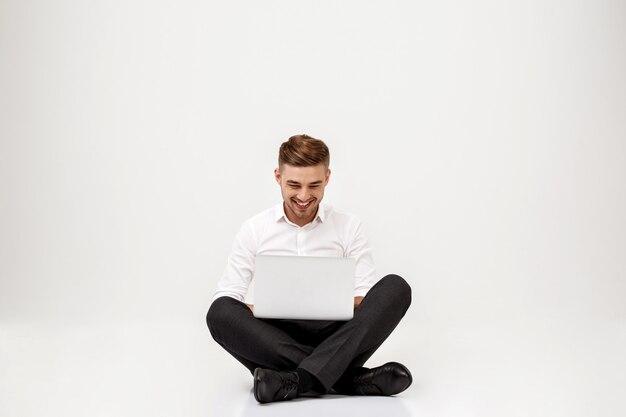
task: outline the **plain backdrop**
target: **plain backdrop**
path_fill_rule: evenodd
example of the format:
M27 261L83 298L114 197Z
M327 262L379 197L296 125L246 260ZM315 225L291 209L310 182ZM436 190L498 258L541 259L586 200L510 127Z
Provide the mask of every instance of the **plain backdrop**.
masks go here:
M370 238L379 274L398 273L413 286L413 305L404 321L425 326L470 326L515 323L603 324L623 343L626 337L626 4L621 1L257 1L0 1L0 325L5 329L4 350L16 354L9 329L32 324L55 327L169 323L198 326L199 331L235 235L242 221L281 200L273 176L279 145L291 135L305 133L325 140L331 151L331 178L324 201L360 217ZM19 374L5 354L0 372ZM616 362L615 375L625 372L623 360ZM199 338L209 344L208 332Z

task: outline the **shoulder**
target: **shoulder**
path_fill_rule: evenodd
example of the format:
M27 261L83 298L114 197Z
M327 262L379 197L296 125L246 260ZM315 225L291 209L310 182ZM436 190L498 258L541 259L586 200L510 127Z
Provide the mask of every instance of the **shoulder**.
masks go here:
M359 225L361 222L359 218L355 215L351 213L327 204L321 204L324 208L325 216L326 220L334 223L340 225L348 227L353 226Z
M276 211L279 206L277 205L266 209L254 215L247 219L244 223L249 223L253 224L261 222L265 222L269 220L267 219L272 219L276 215L277 211Z
M278 210L282 210L282 205L275 205L260 212L256 214L245 220L242 224L242 229L254 230L258 230L263 228L271 222L275 222L279 214Z

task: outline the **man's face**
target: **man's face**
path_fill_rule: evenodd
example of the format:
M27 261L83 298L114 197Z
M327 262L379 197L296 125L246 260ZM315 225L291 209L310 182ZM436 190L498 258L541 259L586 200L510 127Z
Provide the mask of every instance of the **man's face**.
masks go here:
M330 171L322 164L305 167L298 167L287 164L283 164L281 171L277 167L274 172L277 183L280 185L282 195L284 202L285 213L290 221L302 227L313 220L317 212L318 206L324 195L324 190L329 181Z

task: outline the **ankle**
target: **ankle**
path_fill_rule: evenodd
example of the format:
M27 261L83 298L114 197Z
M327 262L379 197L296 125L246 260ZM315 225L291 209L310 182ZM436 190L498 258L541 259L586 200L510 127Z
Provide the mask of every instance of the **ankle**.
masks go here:
M312 374L306 370L302 368L296 368L295 372L298 376L299 381L298 384L298 393L300 394L309 391L323 392L323 386L319 380Z

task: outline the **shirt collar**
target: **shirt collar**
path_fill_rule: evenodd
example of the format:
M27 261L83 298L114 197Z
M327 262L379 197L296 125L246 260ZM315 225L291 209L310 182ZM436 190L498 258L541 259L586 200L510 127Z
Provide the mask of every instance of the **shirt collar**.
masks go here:
M280 202L282 203L276 205L274 211L274 218L276 222L281 221L279 220L283 219L288 222L288 220L284 212L284 205L283 207L284 202ZM316 216L314 220L319 219L323 223L325 219L326 215L326 211L324 205L320 203L318 206L318 210Z

